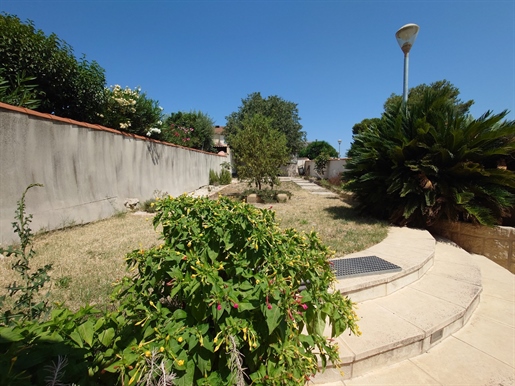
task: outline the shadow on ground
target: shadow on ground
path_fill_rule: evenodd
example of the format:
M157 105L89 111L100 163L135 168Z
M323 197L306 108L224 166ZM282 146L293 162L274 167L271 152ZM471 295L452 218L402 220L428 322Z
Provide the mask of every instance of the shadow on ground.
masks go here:
M365 216L352 207L334 206L322 209L331 215L333 219L340 219L354 222L358 224L371 225L382 223L382 221L368 216Z

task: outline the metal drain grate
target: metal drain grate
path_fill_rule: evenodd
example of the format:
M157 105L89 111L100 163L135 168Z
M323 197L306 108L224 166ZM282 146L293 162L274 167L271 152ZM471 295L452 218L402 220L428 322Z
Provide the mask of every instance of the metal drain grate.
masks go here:
M401 267L375 256L366 256L364 257L336 259L338 260L330 260L333 264L333 270L338 278L344 278L369 275L380 273L388 273L401 271Z

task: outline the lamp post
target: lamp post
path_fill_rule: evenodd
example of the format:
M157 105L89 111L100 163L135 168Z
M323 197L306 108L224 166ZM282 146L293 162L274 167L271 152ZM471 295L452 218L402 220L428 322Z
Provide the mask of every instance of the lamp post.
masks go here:
M406 24L397 31L395 35L399 45L404 54L404 70L403 93L403 103L406 104L408 97L408 72L409 52L413 45L415 41L419 31L419 26L415 24Z
M338 146L339 144L338 153L338 158L340 158L340 147L342 140L340 139L338 139Z

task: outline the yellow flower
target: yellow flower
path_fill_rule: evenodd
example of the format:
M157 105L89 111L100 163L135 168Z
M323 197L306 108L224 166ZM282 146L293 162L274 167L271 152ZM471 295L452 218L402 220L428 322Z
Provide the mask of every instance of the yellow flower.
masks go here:
M159 350L161 351L159 352L164 352L165 350L165 349L162 345Z
M187 248L190 248L192 244L191 242L192 241L188 242L187 246L189 247Z
M183 366L184 364L184 360L178 360L177 363L179 366Z
M147 357L150 357L151 356L151 352L147 350L145 353L146 358Z
M180 344L183 340L183 338L181 337L180 338L179 336L178 341Z

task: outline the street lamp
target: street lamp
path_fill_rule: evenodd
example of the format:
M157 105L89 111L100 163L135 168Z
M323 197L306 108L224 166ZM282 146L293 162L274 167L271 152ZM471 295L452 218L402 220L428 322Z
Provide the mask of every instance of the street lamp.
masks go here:
M342 140L340 139L338 139L338 143L339 147L338 152L338 158L340 158L340 147Z
M419 26L415 24L406 24L397 31L395 35L399 45L404 54L404 70L403 93L403 103L406 104L408 97L408 62L409 52L413 45L415 41L419 31Z

